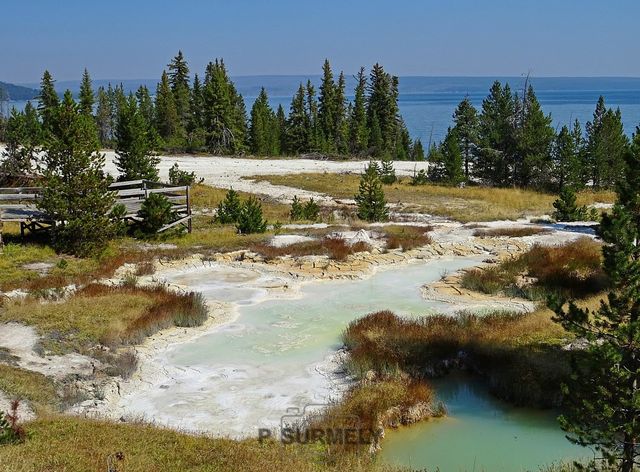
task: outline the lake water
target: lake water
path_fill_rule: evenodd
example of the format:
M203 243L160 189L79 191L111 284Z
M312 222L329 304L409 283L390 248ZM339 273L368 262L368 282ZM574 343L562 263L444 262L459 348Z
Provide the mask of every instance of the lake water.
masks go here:
M498 80L509 83L513 90L522 91L525 81L524 77L400 77L399 108L413 138L418 137L426 144L441 141L452 121L451 117L457 104L468 95L476 107L480 108L482 101L486 96L493 81ZM531 80L545 113L551 113L555 126L570 123L577 118L584 124L591 119L595 105L600 95L605 97L607 105L621 110L626 133L630 135L640 123L640 78L535 78ZM310 79L318 87L320 76L256 76L234 78L238 90L245 98L248 111L257 96L261 86L266 86L273 108L281 104L288 113L292 97L299 83ZM140 82L155 90L155 82L149 80L129 81L124 84L126 90L135 89ZM76 82L62 82L60 88L69 87L74 91L77 87ZM354 82L353 77L347 76L347 91L352 93ZM24 102L15 102L18 108L24 107ZM95 81L98 85L108 81Z
M423 300L420 289L423 284L437 280L444 271L453 271L479 264L481 257L441 259L401 266L379 272L366 280L310 282L303 285L297 298L268 299L266 288L277 281L271 276L244 269L234 269L218 265L163 273L165 280L202 292L207 299L234 303L239 317L194 340L169 346L155 353L151 362L167 375L145 383L143 390L129 391L119 399L119 414L142 416L157 423L183 429L205 431L218 435L256 437L258 428L275 428L292 407L302 411L306 405L324 403L335 397L340 382L326 363L341 345L340 333L350 321L370 312L387 309L406 316L424 315L435 312L453 313L455 307L447 303ZM453 377L436 383L436 392L449 410L450 416L390 433L383 443L382 459L389 462L419 467L439 465L442 472L462 470L484 470L516 470L584 456L584 451L573 446L564 438L553 413L511 407L490 397L482 385L472 380Z

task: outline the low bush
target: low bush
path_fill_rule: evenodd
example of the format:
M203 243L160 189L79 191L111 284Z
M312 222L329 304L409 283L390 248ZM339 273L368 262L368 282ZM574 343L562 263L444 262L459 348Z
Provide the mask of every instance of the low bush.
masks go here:
M286 256L299 257L312 255L327 256L333 260L342 261L346 260L349 255L360 252L371 251L371 246L364 242L358 242L351 245L341 238L326 237L318 240L301 242L281 247L277 247L266 244L254 244L251 249L260 254L268 260Z
M476 237L521 237L545 234L550 233L549 229L537 227L522 227L508 228L504 228L476 229L472 235Z
M18 424L18 416L19 400L13 400L10 406L10 410L6 413L0 410L0 445L14 444L22 442L26 439L26 431L22 426Z
M238 193L232 188L227 192L223 201L219 203L214 221L221 224L234 224L238 221L242 208L242 204Z
M315 221L318 219L320 212L320 208L318 204L312 198L303 204L295 195L291 205L290 217L292 221L298 221L302 220L311 221Z
M267 226L267 221L263 219L263 214L261 204L256 198L252 196L242 204L242 206L236 222L236 228L240 234L265 233Z
M175 213L172 205L166 196L156 193L152 193L142 203L141 208L138 212L138 217L142 220L138 223L136 232L138 236L149 236L154 235L164 226L172 222L175 218Z
M502 398L517 404L536 406L551 406L560 403L560 386L570 373L568 352L562 349L562 343L571 336L551 320L552 314L546 311L524 314L497 313L484 315L430 316L414 319L401 318L386 310L368 315L351 323L343 334L343 340L350 353L349 370L357 376L364 377L371 371L384 378L396 378L408 374L417 379L427 376L442 375L455 366L473 370L487 379L493 392Z
M521 296L532 299L542 299L554 293L579 299L599 292L606 288L608 282L602 267L601 245L590 238L584 237L560 246L549 246L535 245L529 250L515 259L502 262L496 266L467 270L462 278L461 283L464 288L489 294L504 293L515 296ZM529 281L525 283L518 283L519 277L529 277Z
M433 229L429 227L397 225L384 226L385 237L387 249L394 249L401 248L404 252L419 247L425 246L432 243L432 239L427 233Z
M169 169L169 184L176 186L190 186L194 184L196 180L196 176L195 172L190 172L184 171L180 169L178 163L176 163Z

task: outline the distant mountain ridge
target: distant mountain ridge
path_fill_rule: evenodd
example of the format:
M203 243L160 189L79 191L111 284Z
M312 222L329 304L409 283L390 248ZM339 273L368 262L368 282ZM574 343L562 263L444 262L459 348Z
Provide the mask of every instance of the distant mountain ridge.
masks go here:
M5 99L16 101L30 100L36 98L39 92L36 89L23 86L21 86L0 81L0 99Z

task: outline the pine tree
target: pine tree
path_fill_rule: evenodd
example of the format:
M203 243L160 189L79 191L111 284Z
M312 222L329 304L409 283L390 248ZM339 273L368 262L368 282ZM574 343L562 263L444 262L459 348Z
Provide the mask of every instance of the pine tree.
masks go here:
M368 139L369 131L367 121L366 98L367 79L364 68L361 68L357 76L357 84L355 90L355 94L349 122L349 148L351 153L358 155L362 155L367 152L368 144Z
M216 59L215 62L210 62L207 66L203 89L203 124L208 133L207 140L207 145L210 150L215 152L234 153L244 150L246 131L246 111L244 105L244 101L229 78L223 60Z
M386 221L388 218L388 211L386 207L386 202L379 175L380 171L376 163L370 162L360 180L359 191L355 198L356 203L358 207L358 217L363 220L370 222Z
M343 155L348 154L349 150L348 137L349 133L348 112L346 96L346 80L343 72L341 72L338 78L336 89L336 103L335 122L334 126L335 130L335 147L338 153Z
M287 139L286 135L287 127L287 120L286 115L284 109L281 104L278 107L276 114L277 129L280 154L286 153Z
M155 105L155 109L156 127L160 136L165 142L169 143L178 136L179 128L179 118L176 107L173 94L171 90L167 73L163 72L160 82L157 87Z
M267 226L267 221L263 219L263 214L260 202L253 196L250 196L243 204L236 223L236 227L239 233L243 234L260 233L265 233Z
M315 88L309 79L306 85L305 106L307 117L307 121L309 129L307 147L308 151L316 152L323 148L323 138L320 127L318 117L318 103L315 94Z
M225 199L218 205L216 214L214 221L221 224L230 224L238 222L242 206L239 195L232 187L226 194Z
M516 135L516 155L514 161L514 167L512 171L514 183L523 187L531 186L541 189L550 187L552 169L551 150L555 134L552 124L551 114L545 116L538 101L532 86L530 85L527 90L521 105L520 118Z
M188 62L184 59L182 51L178 51L178 54L172 59L168 65L168 77L174 99L176 110L181 128L186 130L190 121L190 83Z
M301 83L292 101L286 129L286 153L294 155L299 154L308 150L310 124L309 124L305 106L305 96L306 92L304 87Z
M131 94L125 105L121 108L116 131L116 167L120 173L119 180L127 181L143 179L153 181L158 181L158 165L160 161L151 151L151 143L149 137L149 128L134 96Z
M50 114L49 132L44 145L44 181L42 198L38 200L38 207L58 223L51 230L54 247L61 251L83 256L93 253L103 248L115 233L116 227L109 217L114 201L114 195L108 191L108 183L103 174L104 155L99 154L99 146L95 124L92 118L79 113L70 91L67 91L60 105Z
M88 116L93 116L93 109L95 101L94 92L93 92L91 79L87 69L85 67L83 74L80 88L79 99L79 108L80 112Z
M398 97L398 79L385 72L383 68L380 64L376 63L371 70L369 84L369 94L367 100L367 114L370 133L373 134L375 124L374 119L377 119L377 125L380 129L382 148L377 150L377 155L381 155L387 151L394 153L397 135L397 130L399 113L397 101Z
M269 104L267 93L263 87L253 106L251 113L251 123L249 131L251 150L254 154L263 156L266 155L274 156L279 154L279 140L278 123L275 115Z
M368 123L369 129L369 135L368 139L370 148L373 156L379 156L384 155L385 151L385 146L381 128L380 123L378 119L377 113L374 113L371 119Z
M431 180L449 185L458 185L465 181L462 155L459 145L459 139L456 128L449 128L445 137L438 149L431 149L429 157L430 167L429 176Z
M621 175L624 165L624 155L628 142L623 130L621 116L619 110L606 109L604 98L600 96L593 115L593 120L587 123L586 127L587 135L586 153L590 172L590 178L594 188L602 188L613 187Z
M571 380L565 388L565 412L560 419L561 426L577 444L592 446L603 455L609 464L624 472L632 472L639 453L638 443L640 436L640 407L638 403L640 380L640 307L638 301L640 294L640 205L640 130L636 130L631 150L626 153L624 177L619 181L617 201L611 213L603 215L600 234L605 243L603 250L605 271L610 280L610 292L597 311L579 308L572 301L566 310L564 300L552 300L551 305L557 316L556 320L567 330L588 342L587 347L576 352Z
M111 102L108 94L103 87L99 87L97 94L97 105L95 118L98 130L99 141L102 147L107 147L111 144L113 131L112 128L112 115Z
M323 67L323 74L318 101L318 126L322 139L324 145L323 150L329 152L337 152L336 144L338 131L336 128L338 108L336 86L329 61L326 58Z
M577 199L575 191L571 186L565 185L560 192L559 198L554 201L553 206L555 210L551 216L557 221L570 222L587 220L588 218L592 216L596 217L598 215L592 215L586 206L577 207Z
M397 181L395 170L393 166L393 162L388 156L381 159L380 180L384 185L391 185Z
M416 139L413 144L411 152L411 160L414 161L423 161L425 158L424 148L420 139Z
M469 181L470 173L470 169L476 149L476 144L478 140L478 120L477 111L467 95L458 105L453 115L455 126L454 125L459 141L459 146L463 156L465 179Z
M561 129L554 141L552 153L554 182L557 188L560 190L567 186L573 189L578 189L584 187L583 176L583 168L581 156L581 131L579 122L576 119L572 131L565 125Z
M488 97L483 101L481 113L479 117L478 138L478 146L476 150L475 165L472 171L475 177L491 185L509 185L513 181L511 172L515 146L515 105L511 90L508 84L504 86L497 80L492 86Z
M5 147L3 153L3 159L0 163L0 183L6 182L6 186L12 186L16 183L20 184L22 179L32 174L37 162L39 147L42 141L42 129L35 109L28 101L24 112L18 112L16 108L12 109L7 121L4 135Z
M49 130L52 124L52 114L54 114L57 109L60 100L55 89L55 81L47 69L45 71L41 80L40 89L40 93L38 97L38 111L42 119L43 127L45 130Z

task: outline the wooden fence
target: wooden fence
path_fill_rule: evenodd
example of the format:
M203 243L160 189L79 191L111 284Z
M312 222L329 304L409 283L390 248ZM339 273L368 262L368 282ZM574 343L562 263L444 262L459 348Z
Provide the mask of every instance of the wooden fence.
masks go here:
M160 194L165 196L172 205L175 219L161 228L158 232L162 232L179 225L184 226L190 234L192 230L192 217L190 191L190 186L174 186L146 180L115 182L108 187L116 194L116 203L124 206L126 210L124 218L128 221L135 222L140 220L138 213L145 199L152 194ZM45 229L55 224L50 217L37 208L36 202L42 193L42 187L15 187L13 188L0 188L0 234L2 222L19 222L22 237L26 229L33 232Z

